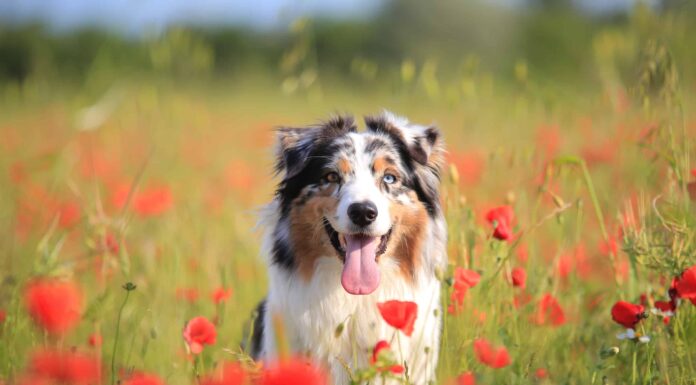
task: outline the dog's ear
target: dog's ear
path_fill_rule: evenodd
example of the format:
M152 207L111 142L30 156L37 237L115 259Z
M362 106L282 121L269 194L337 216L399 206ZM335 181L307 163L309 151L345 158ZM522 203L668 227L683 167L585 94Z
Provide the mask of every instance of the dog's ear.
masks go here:
M277 139L276 152L276 173L283 175L283 179L291 178L301 172L317 146L324 144L347 132L355 132L356 128L351 117L341 116L337 116L317 125L301 128L281 127L276 130Z
M445 152L442 136L438 128L434 126L424 126L411 123L406 119L385 111L381 115L365 118L367 128L371 131L388 135L394 142L408 163L413 172L412 176L414 183L414 187L420 199L426 206L431 214L437 213L440 207L439 194L440 174L444 164Z
M432 167L439 172L444 160L444 147L441 133L437 127L433 126L424 126L410 123L406 118L397 116L389 112L385 111L381 115L366 117L365 120L368 130L387 134L406 150L410 158L419 165Z

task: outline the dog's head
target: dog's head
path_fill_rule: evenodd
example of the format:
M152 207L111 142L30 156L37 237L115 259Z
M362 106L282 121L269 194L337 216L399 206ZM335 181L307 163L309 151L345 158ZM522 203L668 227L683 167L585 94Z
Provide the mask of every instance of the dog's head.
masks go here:
M440 214L439 191L439 174L444 151L440 134L436 127L410 124L407 120L385 112L380 116L365 118L367 130L359 133L351 118L339 117L320 125L304 128L281 128L278 132L277 172L283 176L277 191L282 221L286 221L283 231L276 230L276 238L273 252L275 263L298 269L307 278L311 277L317 258L335 256L343 263L341 283L349 294L370 294L380 285L380 258L391 258L399 265L403 274L412 279L420 260L429 219Z

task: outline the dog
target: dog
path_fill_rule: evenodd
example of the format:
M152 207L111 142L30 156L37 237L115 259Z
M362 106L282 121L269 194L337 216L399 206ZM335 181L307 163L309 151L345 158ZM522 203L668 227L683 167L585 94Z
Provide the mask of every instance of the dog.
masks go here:
M372 350L379 340L392 341L395 360L406 367L405 379L416 385L434 383L438 357L442 318L440 297L441 283L437 275L446 268L446 224L439 197L440 177L445 151L442 137L438 127L413 124L406 119L386 111L378 115L365 118L366 130L359 133L352 117L335 117L323 123L305 128L280 128L277 132L277 154L276 171L281 178L273 201L261 210L260 226L263 230L262 254L268 264L269 294L258 306L251 339L251 354L254 359L271 360L278 355L276 333L280 319L288 347L294 354L306 354L329 370L334 384L348 384L351 380L350 372L368 367ZM413 335L400 335L397 347L394 329L381 318L376 303L394 299L415 302L418 308ZM344 325L343 333L336 333L340 325Z

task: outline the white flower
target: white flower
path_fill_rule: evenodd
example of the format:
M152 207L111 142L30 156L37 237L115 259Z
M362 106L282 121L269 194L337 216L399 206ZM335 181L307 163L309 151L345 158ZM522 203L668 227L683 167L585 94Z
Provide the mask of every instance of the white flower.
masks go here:
M643 343L647 343L650 342L650 337L646 335L641 335L635 332L635 330L630 328L625 330L627 331L622 333L617 334L617 338L620 340L631 340Z

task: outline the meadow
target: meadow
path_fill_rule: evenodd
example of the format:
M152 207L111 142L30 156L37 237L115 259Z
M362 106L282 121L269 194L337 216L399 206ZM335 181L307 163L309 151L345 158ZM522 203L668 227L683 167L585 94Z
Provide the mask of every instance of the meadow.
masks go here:
M449 227L449 270L441 272L444 320L438 378L442 384L696 384L696 270L696 246L696 165L693 160L696 131L696 82L679 76L679 68L688 65L671 56L669 47L647 41L643 44L612 33L596 37L592 82L553 83L532 76L524 59L503 75L487 71L474 55L464 57L461 71L444 76L434 61L407 60L389 69L364 60L354 62L355 82L306 68L284 76L251 71L244 77L204 80L138 76L108 82L96 66L82 84L64 82L58 77L37 77L3 88L0 97L0 278L0 383L139 384L235 384L214 376L227 362L237 362L252 380L263 375L264 365L253 362L242 348L256 304L265 296L266 272L259 255L259 233L255 230L256 210L272 198L276 178L272 174L274 127L310 125L335 113L349 113L359 118L386 108L417 122L437 124L444 132L449 156L441 193ZM189 321L200 315L213 322L217 337L197 355L181 334ZM631 45L635 76L629 82L619 77L614 60ZM68 365L97 372L76 374ZM133 373L154 375L147 382ZM46 369L53 359L61 369ZM500 235L502 221L510 227Z

